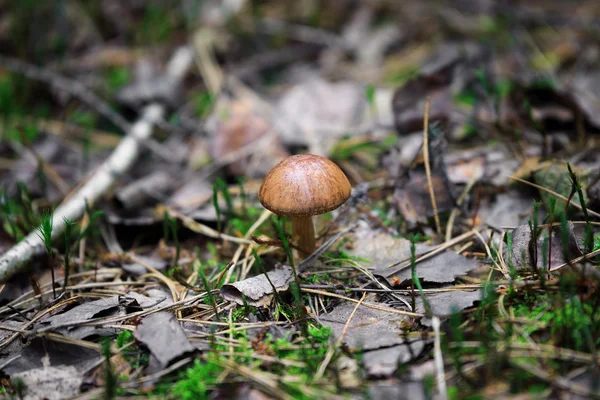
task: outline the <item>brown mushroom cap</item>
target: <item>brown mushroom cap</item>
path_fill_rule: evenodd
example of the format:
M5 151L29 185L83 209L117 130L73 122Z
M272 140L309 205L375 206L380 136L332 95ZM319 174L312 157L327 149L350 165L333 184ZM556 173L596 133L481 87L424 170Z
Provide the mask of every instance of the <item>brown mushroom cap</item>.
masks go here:
M335 163L323 157L307 154L289 156L273 168L267 175L259 191L259 199L263 206L277 215L293 216L298 217L322 214L337 208L343 204L349 197L351 192L351 186L346 176Z

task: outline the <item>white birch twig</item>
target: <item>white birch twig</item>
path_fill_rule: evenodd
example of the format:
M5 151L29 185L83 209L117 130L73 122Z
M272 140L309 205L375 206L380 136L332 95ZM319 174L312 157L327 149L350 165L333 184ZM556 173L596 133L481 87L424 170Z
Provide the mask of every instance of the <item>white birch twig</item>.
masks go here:
M61 205L54 211L52 236L53 240L64 233L64 218L74 221L81 218L85 209L86 202L93 202L98 198L121 176L134 164L140 152L142 142L151 137L154 124L162 119L165 113L164 105L153 103L144 108L141 118L130 127L126 135L106 161L83 183L77 192L65 199ZM44 253L44 244L38 235L38 231L34 230L25 238L0 257L0 282L4 282L22 270L34 255ZM182 47L175 52L167 67L167 75L178 81L182 79L193 60L193 55L190 48Z
M440 328L440 320L438 316L432 316L432 324L434 331L434 362L436 373L436 380L439 400L448 400L446 382L445 377L444 364L443 357L441 349Z

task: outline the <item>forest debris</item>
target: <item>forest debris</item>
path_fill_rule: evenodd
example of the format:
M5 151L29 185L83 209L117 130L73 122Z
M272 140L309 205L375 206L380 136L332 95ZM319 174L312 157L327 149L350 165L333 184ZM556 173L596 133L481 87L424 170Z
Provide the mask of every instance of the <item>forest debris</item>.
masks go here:
M566 262L565 257L565 252L563 248L562 229L559 225L552 228L552 238L551 242L546 236L547 229L541 232L544 234L539 234L535 246L533 242L530 225L525 224L517 227L511 232L512 252L508 254L508 246L504 247L504 260L509 267L513 267L517 270L522 270L537 265L537 268L545 269L549 266L553 268ZM579 245L577 237L575 236L573 223L568 221L568 247L567 251L569 259L581 256L582 252Z
M428 294L425 296L430 307L432 314L439 317L446 317L470 307L476 302L481 301L482 297L482 293L481 290L470 291L464 290L449 290L444 292ZM424 313L426 310L423 303L423 299L420 295L416 301L416 312ZM431 322L430 318L425 318L421 319L421 323L426 326L430 326Z
M436 217L436 225L438 225L437 217L440 213L451 210L455 203L452 184L448 178L447 168L445 162L445 156L447 152L447 143L443 134L434 124L428 128L428 134L424 136L422 141L428 147L420 146L423 153L423 162L418 158L413 161L411 167L407 172L408 178L400 177L396 180L393 201L395 206L412 228L419 223L426 224L428 217ZM435 204L432 203L431 187L434 193ZM412 167L418 160L419 162L416 167ZM427 182L431 177L431 185Z
M153 103L146 107L139 120L127 130L128 134L120 143L110 156L85 182L74 194L66 199L53 213L53 221L52 240L62 236L64 229L64 218L77 222L83 214L86 206L104 193L113 184L116 177L120 176L133 165L140 152L140 143L151 136L153 125L162 118L165 110L161 104ZM4 282L17 273L36 255L42 254L44 250L44 244L35 229L25 238L0 257L0 281ZM190 48L181 48L176 51L167 68L168 74L181 80L192 61L192 54Z
M124 271L133 276L140 276L148 272L148 268L145 266L149 266L159 271L164 271L170 262L166 261L154 252L148 255L142 255L136 254L134 259L128 257L121 263L121 267Z
M80 324L90 319L97 318L101 316L112 316L121 313L125 313L127 308L133 307L138 308L137 302L133 299L126 299L117 296L107 298L103 298L98 300L87 302L72 308L64 313L53 315L40 322L40 325L45 325L50 322L50 328L45 328L44 331L51 329L64 335L76 339L81 339L93 335L106 336L116 333L115 328L108 328L93 326L71 326Z
M211 398L217 400L223 400L227 399L232 400L273 400L274 398L253 387L248 383L240 383L238 384L229 384L218 387L212 392Z
M82 322L97 317L102 313L106 313L123 305L120 300L119 296L112 296L114 297L104 298L98 300L86 302L71 309L63 313L51 316L44 321L44 323L49 323L53 326L58 327L66 323Z
M402 344L405 340L399 336L402 331L402 324L406 323L408 317L400 317L394 318L387 312L364 307L359 307L356 311L345 335L342 342L348 346L352 351L365 350L370 350ZM332 328L334 336L339 337L342 333L348 319L355 307L355 304L347 303L341 303L330 312L321 316L320 319L323 324ZM372 302L375 304L388 308L387 304Z
M420 169L410 171L408 181L398 185L394 193L393 199L393 203L410 227L414 227L418 224L426 224L428 219L434 216L433 209L429 192L429 187L425 172ZM438 213L442 213L450 211L454 206L455 201L451 190L451 185L445 175L436 172L431 176Z
M248 305L259 307L267 307L271 302L274 296L273 285L278 292L287 291L293 278L291 267L287 266L267 272L269 279L263 274L240 281L230 284L224 284L220 291L221 296L226 300L234 302L239 305L244 305L243 296Z
M268 141L255 152L249 155L241 155L227 166L227 171L232 175L246 176L250 177L263 176L280 161L289 154L282 145L270 122L255 112L250 99L246 100L222 101L225 105L219 104L213 113L218 119L209 144L209 151L213 159L220 160L237 152L262 138L271 137ZM229 117L224 121L222 115L226 111Z
M317 76L311 76L288 91L280 100L277 106L277 116L276 127L281 133L282 140L287 146L307 145L310 153L325 156L340 137L357 131L367 106L364 88L352 82L344 82L330 83Z
M531 197L526 195L519 191L515 190L511 190L504 193L498 194L493 202L485 202L480 208L480 217L484 219L487 224L494 227L515 227L526 222L531 215L532 207L532 202Z
M423 129L423 122L426 98L431 100L429 118L429 124L438 123L445 128L453 118L453 106L452 92L450 83L455 84L461 80L454 77L458 64L475 58L480 54L479 46L463 43L445 43L439 46L435 54L419 68L419 76L409 81L395 92L392 104L396 129L399 134L403 135ZM456 82L452 82L453 77Z
M34 369L13 375L11 379L19 378L23 380L24 388L24 395L23 400L36 400L40 399L55 400L60 400L77 396L80 392L80 387L83 381L83 376L79 370L72 366L60 366L56 367L50 366Z
M453 164L449 165L447 169L449 181L455 184L468 184L471 180L479 181L484 176L485 164L485 156L478 156L470 159L460 160Z
M596 128L600 127L600 100L597 94L600 87L600 73L596 70L591 68L582 73L577 72L566 80L566 84L564 90L575 102L579 108L585 115L591 124Z
M410 241L403 238L395 238L385 233L377 232L364 228L357 231L356 247L348 252L354 256L368 259L370 267L374 269L374 274L383 277L391 284L399 279L403 283L411 281L411 270L408 261L410 257ZM432 257L417 263L416 270L418 277L426 282L443 283L449 283L471 271L479 267L479 263L473 259L467 258L452 251L446 250ZM422 243L416 243L416 256L418 257L436 248Z
M123 187L116 191L115 197L121 207L126 210L133 210L152 205L164 201L166 197L174 187L175 182L168 172L162 171L155 171Z
M563 196L568 198L572 189L572 184L566 163L556 160L555 161L542 163L539 168L533 174L533 182L540 186L551 190ZM560 199L546 191L540 190L540 195L545 207L550 213L552 210L555 216L565 211L566 201ZM587 181L587 174L579 168L572 166L573 170L582 183ZM572 197L571 202L581 206L580 197L576 194ZM585 200L587 201L586 191L583 190ZM556 202L553 211L551 205L554 201Z
M136 65L133 82L120 89L117 95L117 100L123 104L135 109L153 102L165 104L171 107L175 107L182 97L181 93L180 80L178 77L167 74L159 74L155 67L154 63L147 59L142 59Z
M169 205L185 211L203 205L212 199L213 191L212 187L206 179L194 177L186 182L176 191L171 196L167 203Z
M445 125L450 119L452 108L452 96L449 88L441 84L438 80L425 77L419 77L409 82L405 85L397 90L394 95L393 102L394 120L397 132L401 135L405 135L423 129L423 118L426 98L430 98L431 102L429 119L430 124L436 122ZM420 100L415 102L415 98Z
M422 339L414 339L398 345L387 348L382 348L364 352L362 356L362 363L369 377L375 377L379 378L391 376L397 369L399 365L405 364L418 357L421 353L428 341Z
M48 364L56 367L63 366L70 366L74 367L79 371L85 371L94 365L101 357L98 351L77 345L64 343L46 339L41 337L34 337L28 344L18 351L19 357L7 365L2 369L6 375L11 375L44 367L42 360L48 358ZM0 359L1 364L15 354L10 354L5 357Z
M133 291L128 292L125 297L129 298L134 299L141 308L145 310L154 308L160 305L164 305L166 300L170 298L166 293L159 289L152 289L147 292L150 296L146 296L137 292Z
M357 9L352 18L345 26L342 33L342 40L345 48L354 52L361 72L365 69L376 67L379 68L384 62L384 56L387 50L394 44L401 40L402 34L398 26L393 24L374 24L375 13L372 7L362 5Z
M390 399L405 400L424 400L428 398L425 393L425 389L423 384L421 381L403 380L400 382L395 382L390 383L383 381L374 381L368 388L368 398L372 400L386 400Z
M400 336L403 330L402 326L407 320L403 317L391 321L389 313L364 307L359 307L356 311L347 330L342 342L348 346L352 351L363 351L363 363L370 376L384 377L389 376L397 369L398 365L408 362L418 356L423 349L426 342L420 339L413 341L408 341ZM355 304L343 303L334 308L330 313L321 316L320 319L323 324L332 328L335 337L339 337L342 333L349 317L355 308ZM379 303L386 308L387 304Z
M66 141L56 136L48 135L20 149L20 157L5 171L0 171L0 188L15 196L19 191L18 186L22 183L30 197L44 197L50 201L56 201L73 187L81 177L82 164L80 155L70 147ZM40 172L39 168L43 168L48 181L40 181L39 176ZM90 164L96 164L97 158L93 157ZM14 129L27 130L19 127Z
M134 337L141 342L147 347L163 368L167 366L170 362L188 353L195 351L195 347L190 343L179 323L171 313L167 312L157 312L144 318L134 333Z

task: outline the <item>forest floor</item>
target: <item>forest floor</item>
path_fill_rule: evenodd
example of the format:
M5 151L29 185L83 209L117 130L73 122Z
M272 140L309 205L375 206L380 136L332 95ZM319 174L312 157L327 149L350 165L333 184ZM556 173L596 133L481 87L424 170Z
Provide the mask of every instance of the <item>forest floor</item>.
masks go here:
M0 394L15 399L115 398L230 399L543 399L600 398L600 98L600 3L593 1L388 1L303 0L295 1L92 0L35 2L0 0ZM329 158L344 172L353 187L349 200L339 208L314 218L318 250L302 257L289 218L276 216L262 206L257 195L266 173L286 157L304 152Z

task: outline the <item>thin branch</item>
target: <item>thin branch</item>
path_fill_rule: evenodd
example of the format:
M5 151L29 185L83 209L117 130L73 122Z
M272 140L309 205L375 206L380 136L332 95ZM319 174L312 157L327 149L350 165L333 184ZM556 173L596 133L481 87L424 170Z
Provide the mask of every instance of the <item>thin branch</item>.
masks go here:
M72 221L78 221L83 214L86 202L93 202L105 193L108 188L134 164L140 152L140 145L147 139L151 137L154 123L164 118L165 108L161 104L153 103L144 108L141 118L128 130L127 134L106 161L80 186L78 190L65 200L54 212L52 239L59 237L63 232L64 227L63 219L67 218ZM43 243L34 230L28 236L0 257L0 281L4 282L22 270L33 256L42 253L44 249ZM192 54L190 48L184 47L176 51L168 66L167 75L181 80L192 62Z
M444 366L444 362L441 349L440 330L440 319L436 316L432 316L432 324L434 332L434 360L436 372L436 378L438 394L438 398L441 400L447 400L447 390L445 378Z
M423 154L426 174L431 202L434 212L434 217L436 225L436 231L441 237L442 233L434 191L431 175L431 170L429 156L428 124L429 113L430 103L430 99L428 98L425 103L424 126L423 133L424 137L423 146Z

